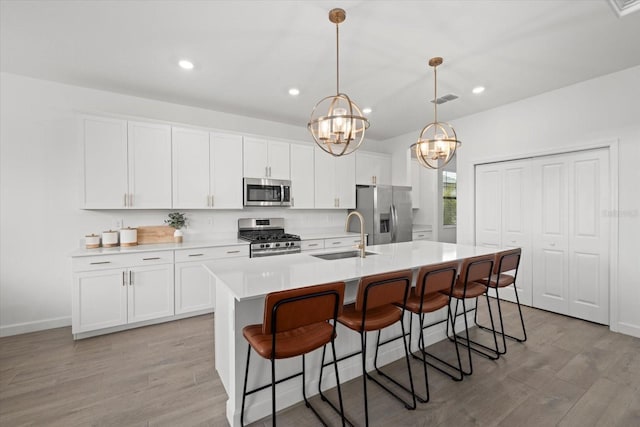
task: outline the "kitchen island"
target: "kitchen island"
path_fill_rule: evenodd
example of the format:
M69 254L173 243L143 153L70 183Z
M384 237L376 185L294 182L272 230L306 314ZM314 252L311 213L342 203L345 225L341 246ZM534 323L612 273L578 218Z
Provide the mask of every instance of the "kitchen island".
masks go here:
M264 296L270 292L337 281L346 281L345 303L355 300L358 279L363 276L407 269L417 270L421 266L448 261L458 261L475 256L495 253L497 249L427 241L414 241L366 247L367 251L375 253L363 259L358 257L330 260L325 260L305 253L273 257L205 262L205 268L215 277L217 307L215 317L215 365L228 395L227 408L227 418L231 426L240 426L240 412L246 359L247 343L241 334L245 325L262 323ZM270 390L248 396L245 417L246 422L253 422L271 413ZM279 410L302 400L300 379L280 383L277 387ZM248 385L250 389L270 382L269 362L256 356L252 361ZM336 347L338 357L359 349L359 336L338 324ZM317 350L307 356L307 394L312 395L317 394L317 389L321 351ZM399 340L381 348L379 359L381 366L403 357L403 343ZM340 363L340 378L343 382L361 375L360 363L356 357ZM299 358L276 361L277 379L300 371L301 365ZM445 338L443 323L441 328L433 328L434 332L425 337L427 346ZM323 385L327 388L335 386L335 379L330 368L324 371ZM398 335L401 329L397 326L386 331L387 336ZM373 350L373 345L367 351L368 366L372 366ZM444 312L435 314L427 321L444 319ZM418 334L414 333L412 346L416 347ZM416 333L419 327L414 323Z

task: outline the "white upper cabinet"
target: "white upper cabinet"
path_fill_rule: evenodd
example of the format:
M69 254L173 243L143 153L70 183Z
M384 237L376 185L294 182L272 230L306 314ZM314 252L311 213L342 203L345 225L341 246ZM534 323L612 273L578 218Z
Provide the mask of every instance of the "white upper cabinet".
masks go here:
M150 123L128 122L123 120L85 116L81 120L81 136L83 145L84 175L83 207L88 209L153 208L171 208L171 131L170 126Z
M89 209L114 208L123 208L127 207L128 191L127 166L127 122L123 120L112 119L99 117L83 116L80 120L80 137L82 142L83 156L83 192L81 202L82 207Z
M356 204L355 195L355 164L356 160L354 156L349 155L341 157L333 157L316 146L314 154L315 174L315 208L340 209L354 209Z
M172 131L173 141L173 207L184 209L209 208L232 209L242 209L242 136L174 127Z
M251 137L245 137L243 145L243 165L244 177L255 178L286 179L290 179L290 157L289 148L290 144L284 142L270 141L263 139Z
M314 187L314 146L306 145L291 144L290 150L291 164L291 209L305 209L314 208L314 196L315 192Z
M357 151L355 155L356 184L361 185L391 185L391 156L385 154Z
M243 137L238 135L219 133L210 133L211 172L210 173L211 180L210 185L211 196L210 203L212 208L225 209L242 209L243 205L242 171L243 145Z
M209 132L184 128L172 127L173 196L173 208L187 209L204 208L210 207L210 155Z
M171 127L166 125L128 121L128 148L129 208L170 208L172 196L171 185Z

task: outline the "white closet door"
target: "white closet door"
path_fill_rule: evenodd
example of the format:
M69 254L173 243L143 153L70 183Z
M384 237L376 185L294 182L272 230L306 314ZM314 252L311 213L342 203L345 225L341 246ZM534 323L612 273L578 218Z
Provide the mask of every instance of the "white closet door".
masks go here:
M569 315L599 323L609 324L609 218L604 213L610 208L609 197L608 149L599 149L572 154L569 161L569 237Z
M488 164L476 166L476 245L487 247L498 248L501 243L501 181L502 167L500 163Z
M567 315L569 310L568 283L568 172L568 164L565 158L561 156L550 156L533 160L534 210L533 233L534 245L533 264L535 268L533 274L533 306L540 308Z
M532 303L531 277L532 271L531 265L532 261L531 234L531 211L532 207L531 160L522 160L503 163L502 180L502 220L501 247L506 248L521 248L522 252L516 284L518 289L520 302L528 305ZM511 286L500 290L500 296L505 299L516 302L514 288Z

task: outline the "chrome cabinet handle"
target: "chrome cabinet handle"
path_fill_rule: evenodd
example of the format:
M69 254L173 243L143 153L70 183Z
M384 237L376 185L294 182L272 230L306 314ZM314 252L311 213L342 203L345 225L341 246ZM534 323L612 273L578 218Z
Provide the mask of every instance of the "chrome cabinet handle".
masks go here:
M291 207L294 207L295 205L294 201L294 197L291 197L290 199Z
M127 193L124 193L124 204L123 202L124 207L127 207Z
M265 177L266 177L270 176L268 174L268 168L269 167L265 166Z
M190 254L187 256L192 257L197 257L205 255L203 253L199 253L197 254Z
M107 264L111 263L111 261L102 261L100 262L91 262L90 265L94 265Z
M129 272L129 286L133 286L134 282L133 284L133 273L131 269Z
M124 288L125 284L125 272L123 269L122 274L122 285Z
M151 257L149 258L143 258L143 261L154 260L158 260L162 258L158 257Z
M320 245L316 243L314 244L310 244L307 246L311 247L314 247Z
M239 250L235 250L233 251L228 251L225 253L229 254L240 253L240 251Z
M342 244L342 242L332 242L333 246L334 245Z
M131 192L129 195L129 207L133 207L133 195Z

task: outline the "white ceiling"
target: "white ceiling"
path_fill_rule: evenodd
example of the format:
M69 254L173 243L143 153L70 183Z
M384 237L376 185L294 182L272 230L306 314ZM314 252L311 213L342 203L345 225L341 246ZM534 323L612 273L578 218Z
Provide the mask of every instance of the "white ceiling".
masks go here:
M445 61L438 71L438 94L454 93L460 98L439 107L440 119L450 120L640 64L640 12L619 18L607 0L536 1L373 1L345 0L321 1L132 1L1 1L0 66L2 71L305 126L315 102L335 92L335 26L328 21L328 11L335 6L345 8L348 17L340 27L341 89L361 107L373 107L369 137L381 140L416 130L432 120L433 73L427 66L428 57L443 56ZM195 69L187 72L176 66L181 57L194 61ZM479 84L487 88L483 95L471 95L471 89ZM288 95L288 89L295 86L302 92L296 99Z

